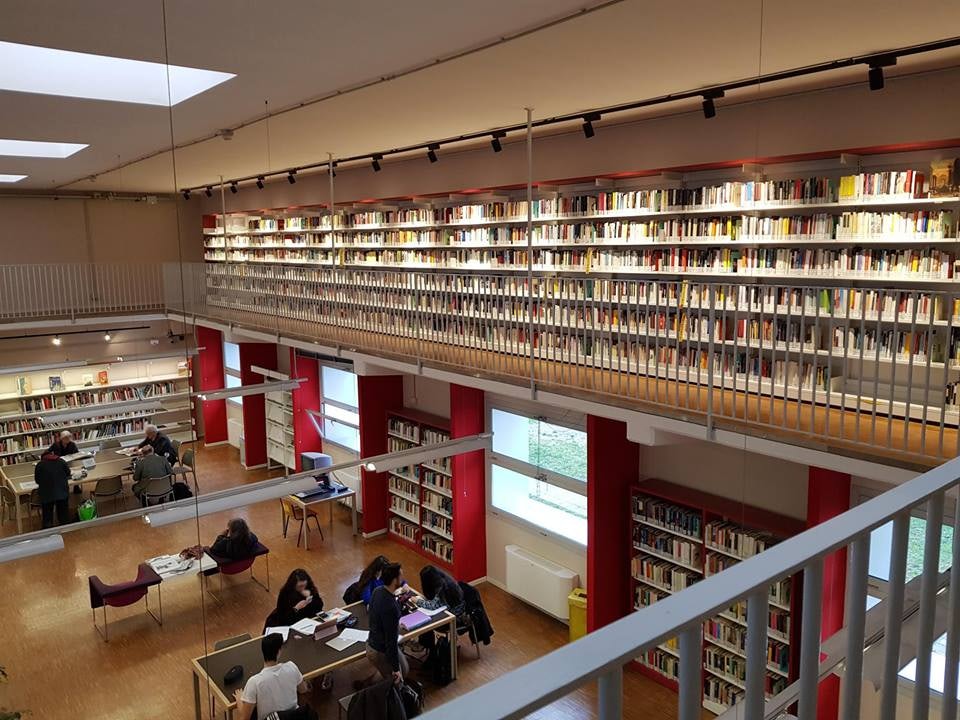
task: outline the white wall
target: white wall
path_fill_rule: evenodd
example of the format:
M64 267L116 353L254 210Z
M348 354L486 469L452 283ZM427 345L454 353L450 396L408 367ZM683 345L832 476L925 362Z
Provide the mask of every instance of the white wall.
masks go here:
M403 386L404 406L447 418L450 418L450 397L449 384L439 380L411 375L403 375Z
M641 476L660 479L738 501L760 508L801 520L806 520L808 471L807 466L779 460L772 457L739 451L725 446L699 441L691 441L654 447L641 446Z

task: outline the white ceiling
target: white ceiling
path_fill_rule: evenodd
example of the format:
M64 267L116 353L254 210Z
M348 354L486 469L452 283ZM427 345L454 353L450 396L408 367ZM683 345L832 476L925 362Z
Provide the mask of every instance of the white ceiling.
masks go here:
M324 160L328 151L343 157L522 121L528 105L541 117L633 100L836 58L947 37L960 21L960 2L881 0L809 0L804 3L764 2L761 34L760 1L691 0L680 3L622 0L489 48L276 116L269 123L270 143L262 120L237 131L232 141L207 140L176 151L177 188ZM489 0L483 4L436 0L321 2L306 0L167 0L166 33L170 63L236 73L237 77L172 109L173 135L179 145L261 118L267 100L271 110L289 107L495 41L498 37L541 26L602 2L582 0ZM175 188L169 152L147 157L170 146L170 116L166 108L0 92L0 138L90 143L89 148L64 161L0 158L0 173L25 173L31 176L15 187L170 192ZM5 0L0 8L0 40L162 62L166 59L161 0L120 3L113 0ZM945 53L942 63L957 63L957 54ZM902 62L891 74L910 67Z

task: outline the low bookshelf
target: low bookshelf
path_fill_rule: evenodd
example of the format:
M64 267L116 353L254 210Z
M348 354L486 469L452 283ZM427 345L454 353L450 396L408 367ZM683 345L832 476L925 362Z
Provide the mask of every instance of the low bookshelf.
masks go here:
M802 521L765 511L725 498L650 478L631 488L632 535L631 602L635 611L687 588L805 529ZM741 700L745 689L747 604L740 601L703 624L702 707L719 715ZM799 573L770 586L767 649L766 693L770 697L783 689L798 676L801 578ZM676 637L670 639L635 660L638 671L676 690L679 656Z

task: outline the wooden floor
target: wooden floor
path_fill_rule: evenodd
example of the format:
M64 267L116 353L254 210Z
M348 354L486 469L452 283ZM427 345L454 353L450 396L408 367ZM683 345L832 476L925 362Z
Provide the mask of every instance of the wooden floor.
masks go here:
M740 379L740 390L707 387L706 372L698 385L695 370L691 370L689 382L684 368L677 373L678 379L666 379L567 362L560 356L532 361L528 357L395 335L332 326L286 318L208 306L206 313L218 319L314 341L319 340L334 346L405 361L416 360L455 372L465 372L525 386L532 382L540 389L705 424L709 414L716 426L846 455L893 464L924 471L960 454L960 433L957 428L887 416L886 411L841 408L842 395L838 390L831 393L831 407L745 391Z
M342 593L369 560L381 553L402 562L407 576L415 581L424 559L383 536L365 541L351 536L349 509L336 508L332 532L326 525L324 543L313 533L309 552L296 547L296 537L282 538L279 503L271 502L212 516L163 528L153 529L135 520L65 535L65 551L0 565L0 666L6 667L10 683L0 685L0 708L29 709L36 720L72 720L96 717L124 720L193 718L192 682L188 662L221 639L243 633L258 634L285 577L293 568L304 567L311 573L328 608L339 604ZM111 641L104 644L92 626L86 577L95 573L108 583L132 579L141 560L199 543L210 544L229 517L243 515L270 550L270 594L243 576L227 579L221 607L200 592L198 579L189 578L162 583L164 625L160 628L143 610L143 605L109 610ZM478 586L496 632L491 645L483 648L480 660L468 644L461 649L460 679L443 689L425 683L429 708L470 690L565 643L568 628L486 582ZM635 720L659 720L676 717L676 694L630 670L625 677L625 717ZM209 491L265 478L264 471L244 472L239 465L237 451L227 445L200 450L197 461L200 485ZM539 718L586 718L595 717L595 690L588 686L532 716ZM352 680L369 674L360 662L350 670L336 673L333 692L315 694L312 701L322 718L337 718L336 699L350 693ZM14 524L8 520L1 529L10 535Z

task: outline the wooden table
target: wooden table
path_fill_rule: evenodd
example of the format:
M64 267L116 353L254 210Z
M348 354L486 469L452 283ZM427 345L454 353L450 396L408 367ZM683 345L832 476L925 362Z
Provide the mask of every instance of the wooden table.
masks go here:
M3 481L17 497L16 508L17 533L23 533L22 520L22 497L29 497L37 487L34 481L34 470L37 462L25 462L0 467L0 475ZM93 483L108 477L123 476L132 473L132 458L118 453L116 448L103 450L93 455L97 465L88 469L86 477L76 480L70 479L71 488ZM72 472L82 467L82 460L78 459L68 463Z
M303 497L296 495L288 496L289 501L300 508L306 514L307 508L325 503L330 503L330 526L333 527L333 502L349 498L350 502L352 519L352 531L355 536L358 532L356 498L356 491L346 486L341 486L342 490L338 491L332 490L324 493L308 494ZM304 544L304 549L308 550L308 538L309 528L305 518L300 531Z
M236 704L234 693L245 686L247 680L262 669L261 636L191 660L192 666L196 720L201 720L201 684L208 684L210 694L223 707L228 719L232 720ZM305 679L312 679L366 658L366 643L358 642L338 652L325 644L338 635L332 635L318 641L291 630L287 641L280 652L279 661L294 661ZM449 626L452 677L457 678L456 616L444 610L429 623L401 636L401 642L414 639L423 633ZM366 607L361 601L344 607L358 618L356 629L369 630L369 621ZM236 664L244 668L243 677L227 686L223 682L224 673Z

